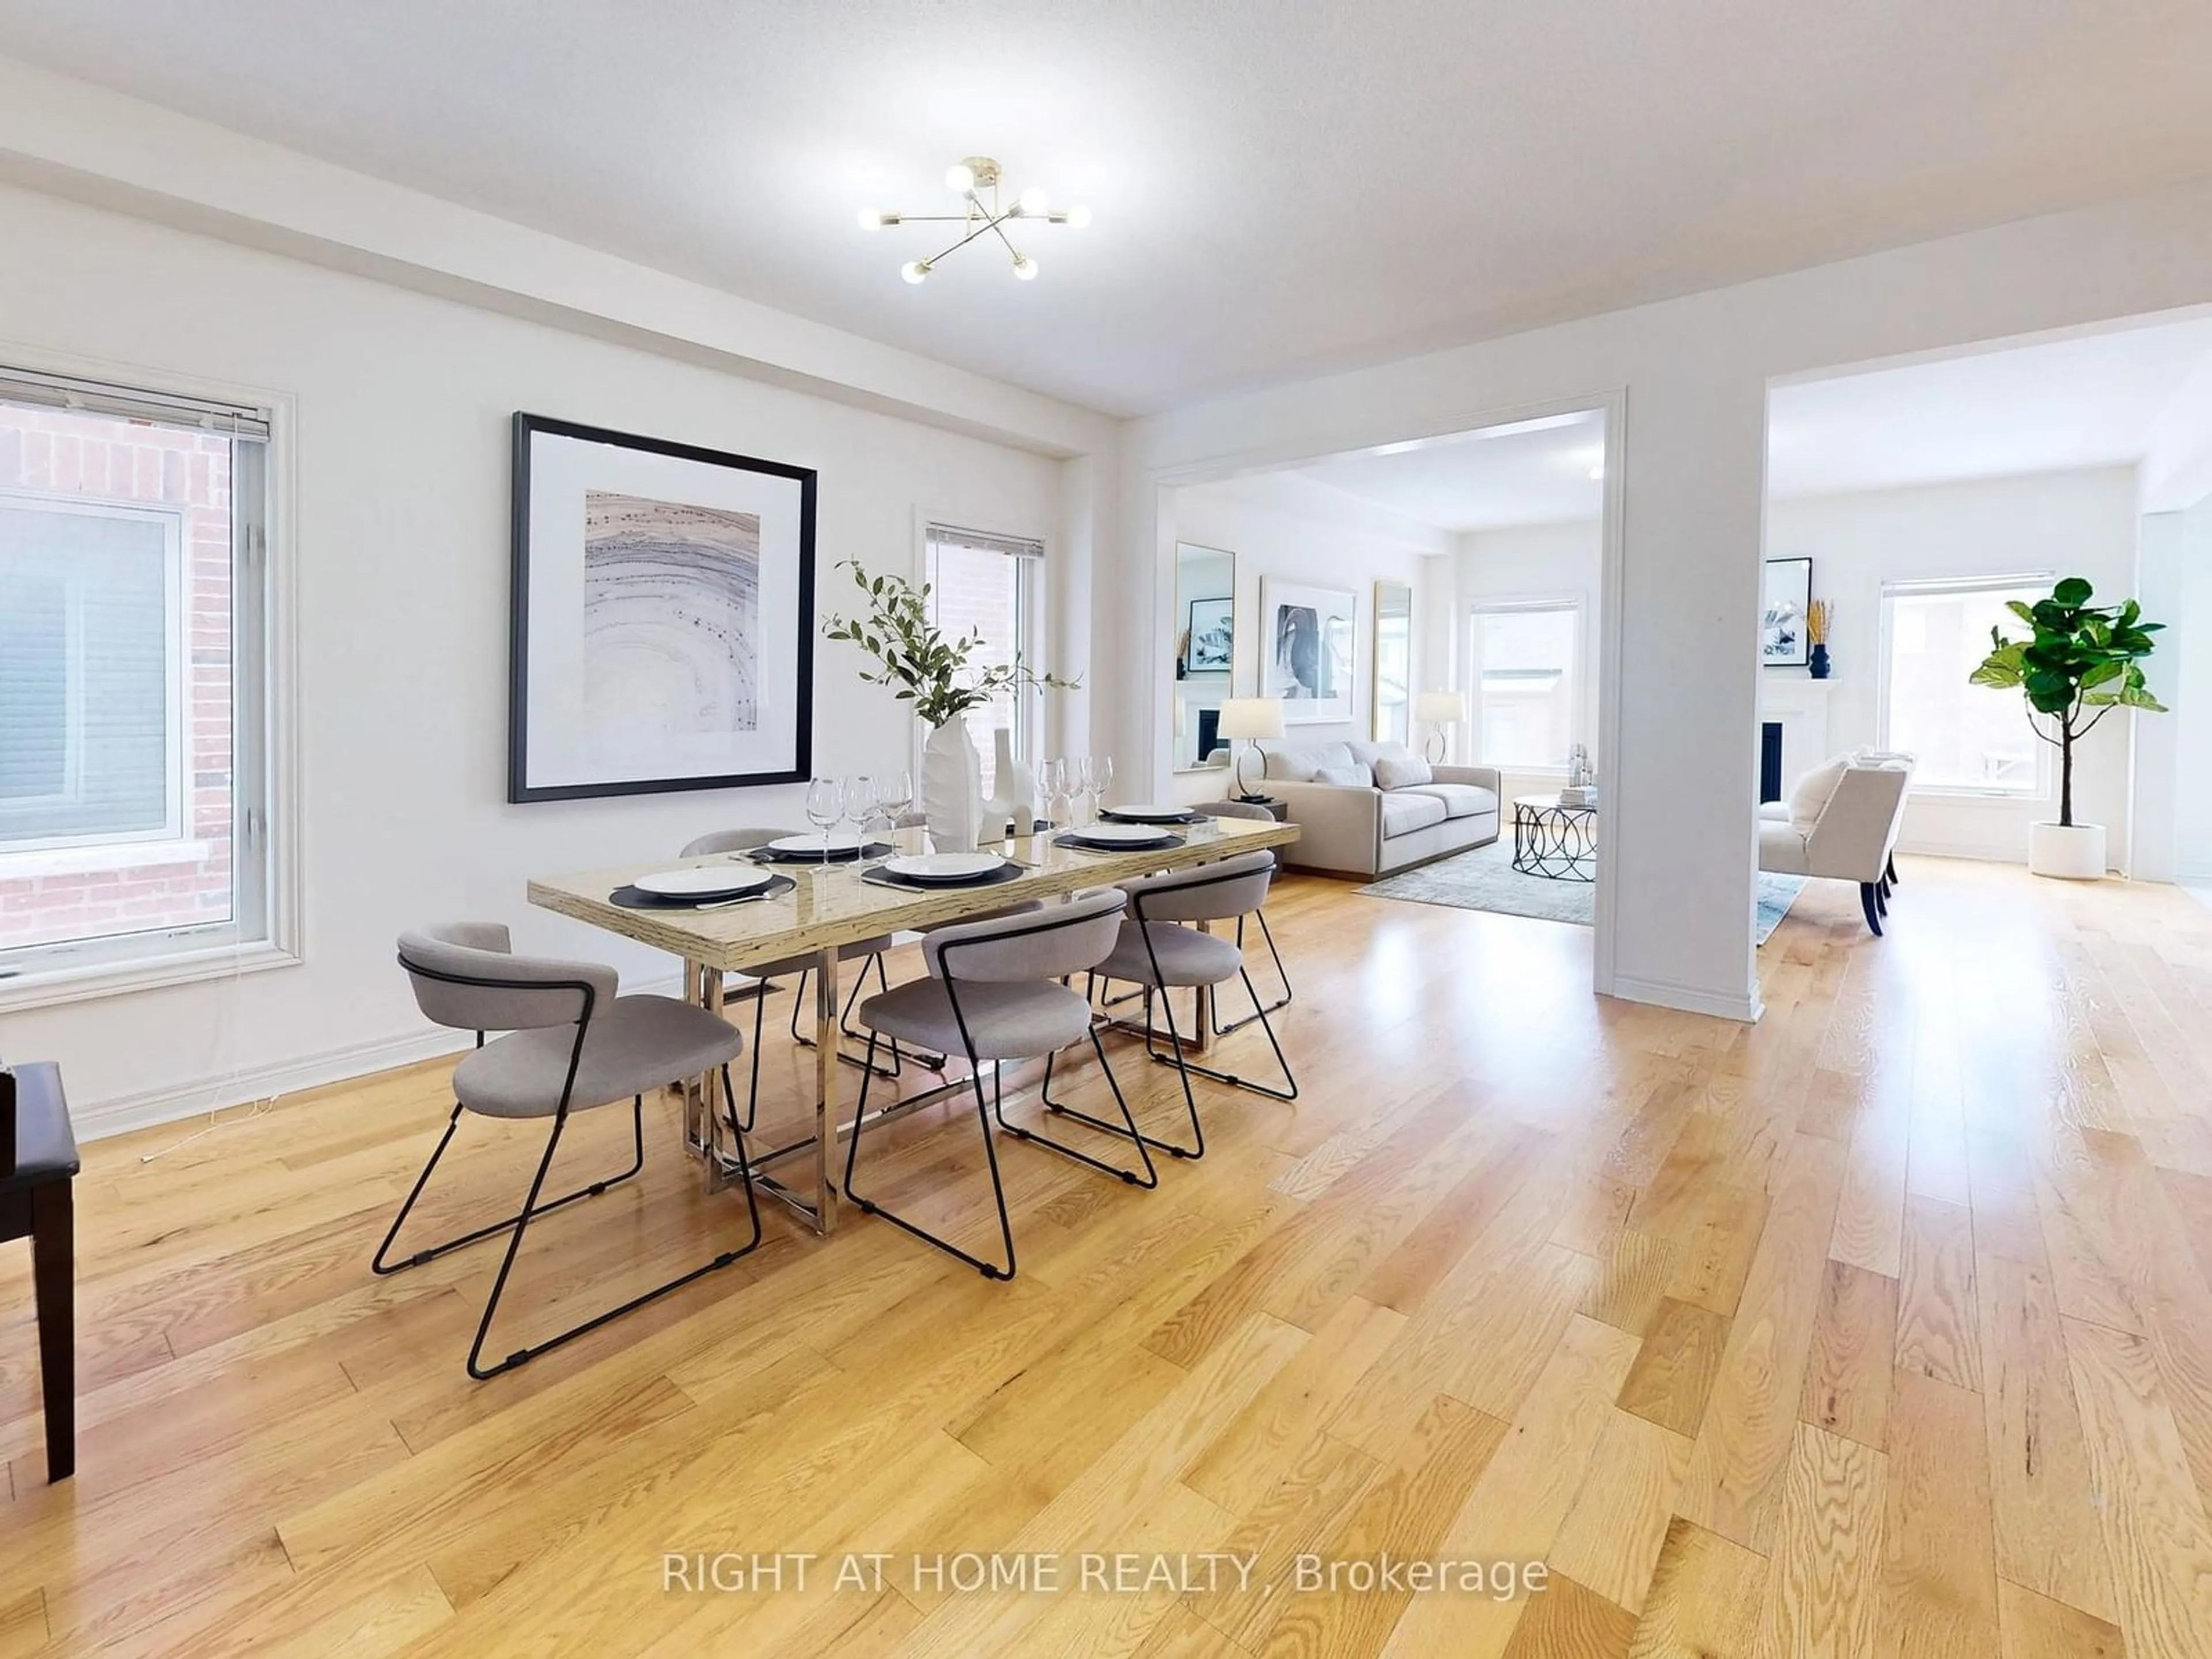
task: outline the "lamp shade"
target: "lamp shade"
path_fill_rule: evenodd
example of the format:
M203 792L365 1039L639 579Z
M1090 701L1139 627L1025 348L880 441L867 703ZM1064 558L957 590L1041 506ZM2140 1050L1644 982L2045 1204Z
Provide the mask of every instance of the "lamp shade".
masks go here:
M1423 722L1436 725L1451 725L1467 719L1467 700L1464 693L1449 690L1430 690L1419 693L1414 711L1415 718Z
M1282 738L1285 730L1282 706L1279 698L1228 698L1222 702L1217 730L1218 737L1227 739L1274 739Z

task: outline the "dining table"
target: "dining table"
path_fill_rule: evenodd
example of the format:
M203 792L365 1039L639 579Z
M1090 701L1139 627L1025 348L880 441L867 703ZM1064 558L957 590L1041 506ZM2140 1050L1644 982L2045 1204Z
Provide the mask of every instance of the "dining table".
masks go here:
M1173 844L1104 850L1066 844L1057 831L1012 837L984 850L1001 853L1018 875L987 884L920 888L889 885L878 872L888 855L926 850L926 830L885 831L870 841L893 849L882 856L772 865L792 885L770 896L722 904L636 908L615 902L637 878L668 870L744 860L744 853L648 860L528 882L530 903L669 953L681 961L684 1000L720 1015L723 1011L726 975L805 959L813 977L813 1097L811 1118L798 1138L746 1155L755 1188L785 1203L819 1234L836 1228L840 1200L831 1174L838 1141L854 1129L841 1098L843 951L855 944L975 920L1015 907L1293 842L1300 834L1295 823L1202 817L1171 828ZM741 1171L714 1092L718 1079L687 1079L683 1085L684 1148L703 1164L709 1186L725 1187ZM946 1082L870 1111L870 1120L898 1115L970 1085L964 1080ZM1194 1045L1204 1046L1211 1032L1210 1012L1201 1009Z

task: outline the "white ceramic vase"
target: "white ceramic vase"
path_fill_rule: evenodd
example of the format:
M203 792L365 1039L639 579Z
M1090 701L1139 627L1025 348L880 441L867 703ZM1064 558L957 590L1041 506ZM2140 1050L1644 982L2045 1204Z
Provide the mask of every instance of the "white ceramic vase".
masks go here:
M957 715L931 729L924 744L922 763L922 804L932 847L939 852L972 852L977 848L982 813L981 761L969 734L964 715Z
M988 805L994 828L1000 820L1011 825L1011 833L1018 836L1030 835L1036 816L1036 789L1032 769L1017 761L1012 752L1011 731L1003 726L996 730L994 781L996 797Z
M2107 873L2106 827L2096 824L2063 825L2050 822L2033 822L2029 826L2028 866L2032 872L2041 876L2078 880L2100 880Z

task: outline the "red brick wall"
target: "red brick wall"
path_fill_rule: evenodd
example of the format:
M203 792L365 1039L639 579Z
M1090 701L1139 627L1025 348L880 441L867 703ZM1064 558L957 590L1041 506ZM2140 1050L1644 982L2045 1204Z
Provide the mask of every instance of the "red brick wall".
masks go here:
M231 453L227 438L94 416L31 410L0 404L0 488L88 500L168 504L183 509L185 781L180 842L143 843L143 854L118 869L111 854L49 850L15 854L0 847L0 948L225 920L232 915Z

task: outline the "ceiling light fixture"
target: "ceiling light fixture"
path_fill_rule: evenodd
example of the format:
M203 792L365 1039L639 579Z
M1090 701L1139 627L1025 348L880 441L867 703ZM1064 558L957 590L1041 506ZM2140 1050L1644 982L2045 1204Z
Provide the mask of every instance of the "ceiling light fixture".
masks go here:
M925 216L863 208L857 216L861 228L871 230L908 223L949 223L963 227L959 238L937 254L903 264L900 275L908 284L921 284L946 257L981 238L994 235L1012 258L1013 276L1023 281L1034 280L1039 270L1037 261L1015 246L1006 227L1017 221L1058 224L1079 229L1090 223L1090 211L1080 206L1052 211L1046 192L1034 186L1021 191L1011 204L1001 207L1000 164L988 157L970 157L946 170L945 185L963 199L962 212Z

